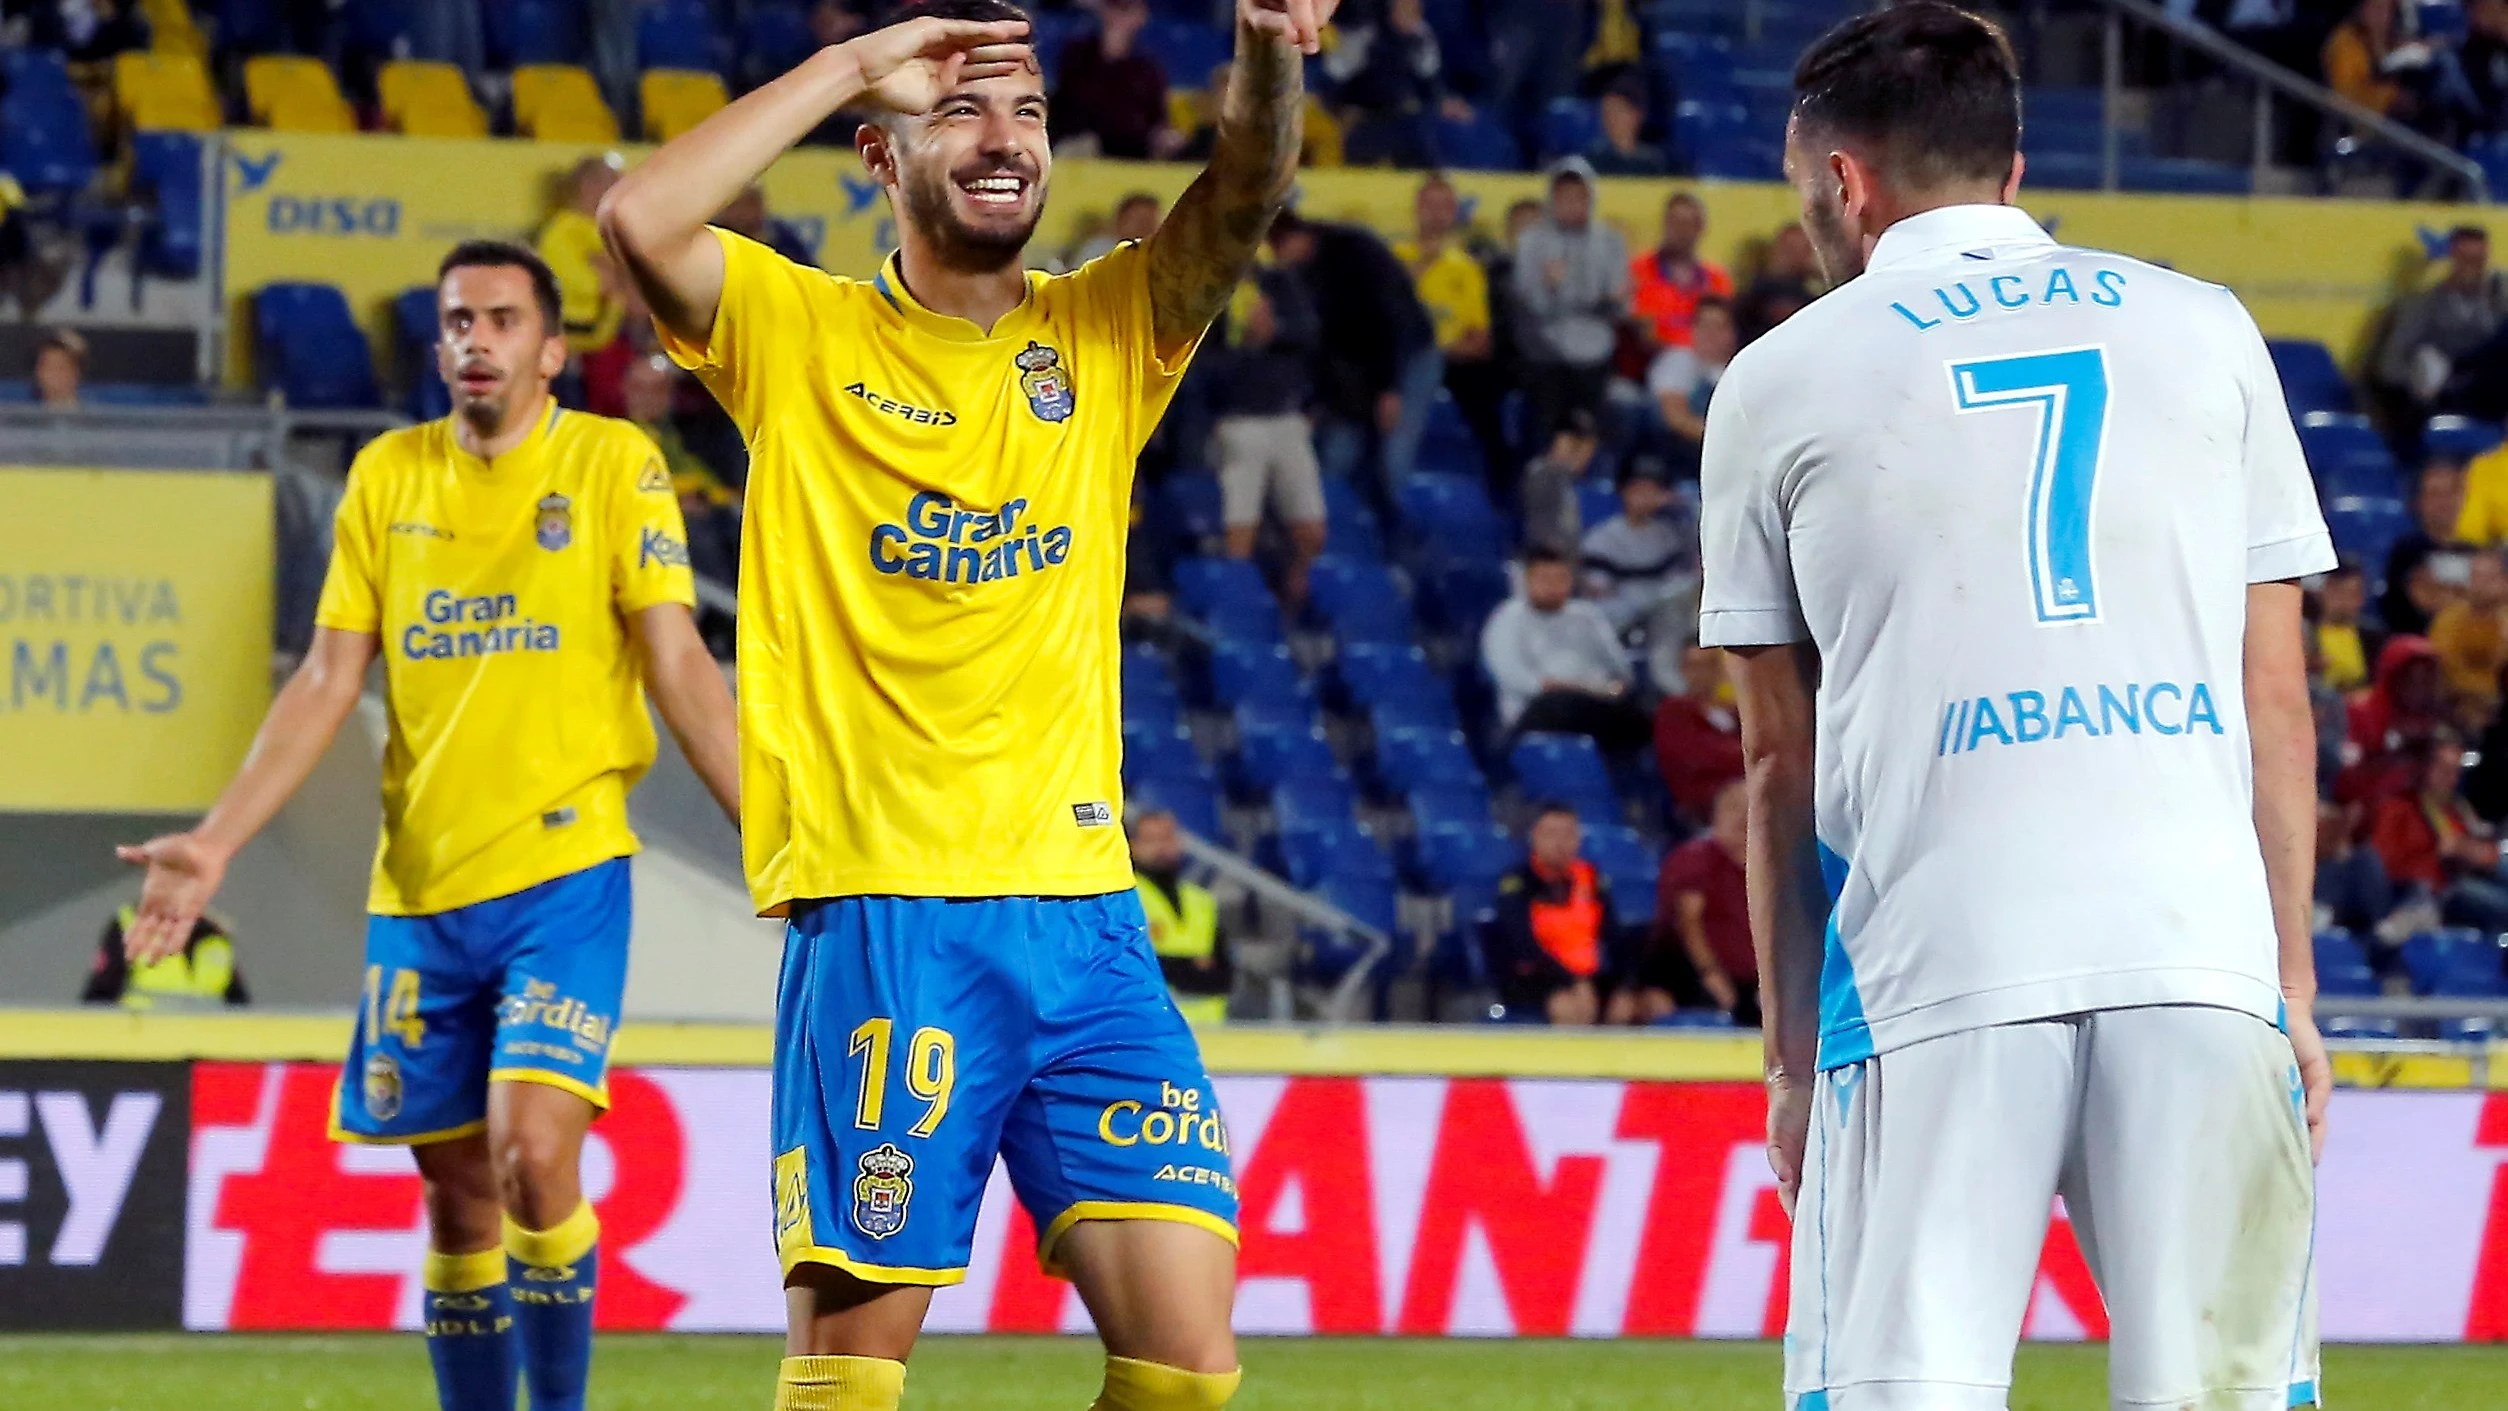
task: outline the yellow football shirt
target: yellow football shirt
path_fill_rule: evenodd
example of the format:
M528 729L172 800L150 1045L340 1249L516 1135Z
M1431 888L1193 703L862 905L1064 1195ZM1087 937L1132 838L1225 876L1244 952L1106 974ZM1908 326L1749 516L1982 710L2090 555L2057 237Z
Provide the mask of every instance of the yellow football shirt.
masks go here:
M653 761L657 743L623 616L660 603L694 604L683 517L655 444L631 423L558 409L552 402L526 442L490 463L461 449L448 419L391 432L368 445L354 463L335 524L335 549L316 615L319 626L379 636L389 721L382 785L384 818L370 890L371 912L422 916L505 895L636 850L625 795Z
M1490 330L1491 318L1486 271L1467 253L1450 241L1425 268L1419 268L1419 253L1416 241L1401 241L1391 248L1407 270L1412 268L1416 294L1432 318L1438 347L1450 350L1467 334Z
M2474 545L2488 546L2508 539L2508 445L2475 456L2468 464L2465 495L2456 531L2458 538Z
M751 447L738 621L744 860L756 905L771 914L793 899L857 895L1092 895L1133 886L1121 819L1118 619L1133 467L1191 354L1162 362L1153 347L1144 249L1128 244L1066 276L1030 274L1026 301L988 332L918 305L892 262L875 281L848 280L790 262L752 241L717 230L727 261L721 304L704 348L665 337L665 349L707 382Z
M610 299L602 289L597 264L609 258L595 219L571 208L562 208L550 216L536 241L536 250L560 283L562 322L571 353L596 352L614 339L623 320L624 306Z

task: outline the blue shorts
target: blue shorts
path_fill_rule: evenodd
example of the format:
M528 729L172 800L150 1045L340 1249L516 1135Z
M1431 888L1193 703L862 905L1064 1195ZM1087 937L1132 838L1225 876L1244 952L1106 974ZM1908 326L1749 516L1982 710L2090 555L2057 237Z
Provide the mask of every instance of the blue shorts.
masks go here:
M796 906L788 930L778 997L773 1103L775 1234L784 1271L804 1262L832 1265L868 1282L943 1285L963 1278L985 1189L998 1155L1039 1232L1039 1259L1052 1271L1054 1246L1077 1220L1162 1219L1199 1225L1234 1243L1237 1202L1225 1126L1193 1036L1168 995L1135 893L1080 898L848 898Z
M528 1081L560 1087L606 1109L606 1068L625 986L631 911L629 860L617 858L512 894L429 916L369 916L364 985L357 1022L334 1104L330 1135L339 1141L416 1144L461 1137L484 1128L490 1081Z

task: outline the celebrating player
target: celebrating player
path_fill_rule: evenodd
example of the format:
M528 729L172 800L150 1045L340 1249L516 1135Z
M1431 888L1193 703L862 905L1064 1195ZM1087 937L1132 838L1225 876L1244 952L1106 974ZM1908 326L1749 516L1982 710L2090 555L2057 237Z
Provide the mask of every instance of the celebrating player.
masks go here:
M1206 327L1237 285L1291 182L1300 139L1301 69L1335 0L1243 0L1214 157L1156 234L1058 278L1026 274L1020 257L1045 205L1050 164L1045 98L1021 11L995 0L936 0L810 60L669 145L622 181L603 208L611 245L645 291L672 355L698 371L742 428L752 451L740 618L744 849L756 904L790 919L778 1014L772 1185L791 1330L775 1405L860 1411L895 1407L931 1289L963 1277L982 1194L998 1154L1040 1231L1038 1257L1076 1282L1109 1352L1099 1407L1135 1411L1217 1407L1233 1394L1234 1191L1224 1127L1192 1036L1167 995L1132 884L1120 816L1117 616L1132 468ZM700 223L836 109L876 107L856 145L895 210L900 249L869 282L835 278Z
M2060 1191L2111 1316L2114 1405L2279 1409L2317 1403L2311 1274L2312 1137L2320 1143L2330 1072L2311 1017L2312 741L2296 580L2335 563L2277 379L2254 323L2227 290L2112 254L2060 246L2010 202L2020 181L2018 75L2002 33L1951 5L1919 0L1844 23L1799 64L1786 163L1825 271L1840 287L1736 358L1710 410L1704 450L1704 642L1735 650L1749 793L1749 892L1765 990L1771 1159L1795 1220L1785 1388L1796 1411L1982 1411L2003 1406L2053 1197Z
M577 1179L586 1127L606 1104L604 1077L626 977L630 920L628 792L656 755L646 688L716 801L738 816L738 766L730 694L697 633L682 516L656 446L632 424L558 409L547 388L566 360L557 281L528 249L475 241L455 248L439 269L440 369L456 398L452 417L378 437L352 465L310 653L275 701L239 773L197 828L119 851L148 872L127 950L139 962L178 948L237 852L304 782L361 694L368 664L381 652L390 730L383 761L384 821L370 889L364 997L333 1111L335 1140L411 1145L424 1183L428 1227L426 1332L442 1411L513 1411L519 1366L536 1411L580 1411L588 1375L599 1225Z

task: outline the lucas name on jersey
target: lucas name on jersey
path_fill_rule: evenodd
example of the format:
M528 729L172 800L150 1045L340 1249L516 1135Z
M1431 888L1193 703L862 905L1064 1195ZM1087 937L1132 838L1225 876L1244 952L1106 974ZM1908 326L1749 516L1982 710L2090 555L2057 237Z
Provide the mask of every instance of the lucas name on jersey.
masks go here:
M2199 680L2186 687L2170 680L2146 684L2065 686L2051 696L2042 690L2023 690L1953 699L1942 708L1937 729L1935 757L1969 753L1983 748L2024 746L2076 737L2087 742L2150 733L2157 736L2224 735L2212 686Z
M523 615L516 593L462 595L440 588L428 590L420 601L424 624L412 624L401 633L401 649L410 661L445 660L520 652L554 652L561 648L562 635L558 626Z
M2125 302L2126 275L2112 268L2086 272L2058 263L2043 277L2002 274L1975 280L1960 280L1932 289L1930 301L1919 297L1913 309L1904 301L1894 301L1889 307L1920 332L1929 332L1947 322L1962 323L1994 309L2011 311L2088 303L2103 308L2120 308Z
M1074 532L1067 524L1044 527L1020 519L1030 506L1025 498L1012 499L997 512L976 512L959 508L948 496L929 491L916 494L908 503L901 521L875 525L867 544L871 565L882 575L959 584L990 582L1017 577L1023 572L1040 573L1063 563L1069 556Z

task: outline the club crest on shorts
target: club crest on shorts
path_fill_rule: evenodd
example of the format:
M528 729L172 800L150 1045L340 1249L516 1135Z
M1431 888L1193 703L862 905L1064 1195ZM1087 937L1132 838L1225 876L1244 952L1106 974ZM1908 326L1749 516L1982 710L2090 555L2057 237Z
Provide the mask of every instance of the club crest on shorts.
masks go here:
M536 538L540 547L552 552L564 549L571 541L571 502L565 494L553 492L539 500L536 507Z
M402 1109L404 1088L399 1064L393 1054L379 1053L369 1057L364 1066L361 1085L363 1106L370 1117L377 1122L388 1122L397 1116Z
M852 1219L857 1228L874 1240L886 1239L904 1229L913 1188L910 1176L915 1162L891 1142L865 1153L857 1160L858 1174L853 1184Z
M1058 423L1068 420L1076 409L1076 395L1068 371L1062 366L1059 351L1031 340L1012 360L1021 369L1020 382L1034 414L1041 420Z

